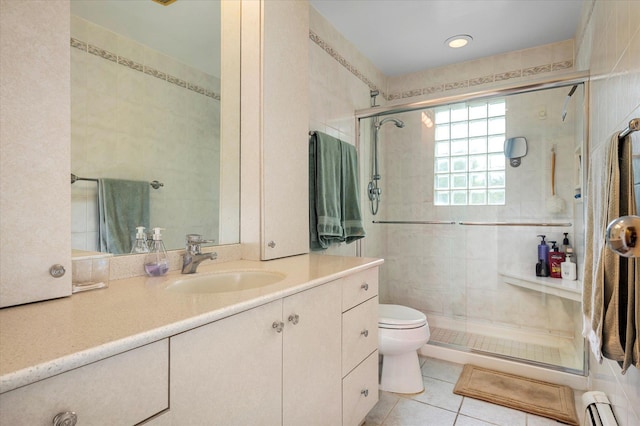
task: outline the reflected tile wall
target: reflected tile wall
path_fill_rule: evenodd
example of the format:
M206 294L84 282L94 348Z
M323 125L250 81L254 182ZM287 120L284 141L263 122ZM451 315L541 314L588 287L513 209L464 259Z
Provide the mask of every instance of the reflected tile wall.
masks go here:
M220 83L218 79L190 67L162 54L73 15L71 44L72 150L72 172L79 176L94 178L102 177L163 182L165 187L150 190L150 225L166 228L163 234L167 248L182 248L186 233L199 233L213 239L218 239L219 190L213 190L219 187ZM79 249L97 250L97 187L95 182L76 182L72 187L72 246ZM211 188L211 196L203 198L201 188ZM212 212L204 222L198 212ZM133 158L140 166L132 171L130 166ZM196 174L189 172L195 169L204 171ZM197 188L198 194L190 191Z

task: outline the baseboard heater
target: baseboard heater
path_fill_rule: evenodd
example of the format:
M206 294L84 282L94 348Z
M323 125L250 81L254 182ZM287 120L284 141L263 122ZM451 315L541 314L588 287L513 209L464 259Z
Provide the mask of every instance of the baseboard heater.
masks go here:
M584 424L588 426L618 426L619 424L616 419L612 410L610 402L605 393L598 391L591 391L583 394L582 399L583 405L585 408L585 415Z

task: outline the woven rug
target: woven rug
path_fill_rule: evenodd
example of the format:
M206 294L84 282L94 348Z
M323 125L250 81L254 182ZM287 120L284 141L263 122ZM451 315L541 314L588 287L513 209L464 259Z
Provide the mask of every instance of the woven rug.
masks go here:
M560 385L487 369L468 364L464 368L454 388L454 393L460 395L474 398L544 417L550 418L571 425L579 425L575 405L573 390L569 386Z

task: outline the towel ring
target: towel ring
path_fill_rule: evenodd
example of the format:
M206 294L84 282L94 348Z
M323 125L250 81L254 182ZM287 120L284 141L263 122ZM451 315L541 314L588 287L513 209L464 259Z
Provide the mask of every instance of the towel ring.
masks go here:
M631 258L636 258L640 257L640 241L638 241L638 234L640 230L640 216L631 215L633 216L623 216L610 222L606 231L606 241L608 246L612 251L621 256Z

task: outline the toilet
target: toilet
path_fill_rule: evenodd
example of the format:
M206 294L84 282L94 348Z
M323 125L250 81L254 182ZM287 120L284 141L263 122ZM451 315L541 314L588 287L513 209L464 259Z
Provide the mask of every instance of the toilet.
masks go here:
M430 333L426 316L421 312L405 306L386 304L379 304L378 338L379 344L379 352L383 357L379 390L397 393L419 393L423 391L424 387L417 352L430 338Z

